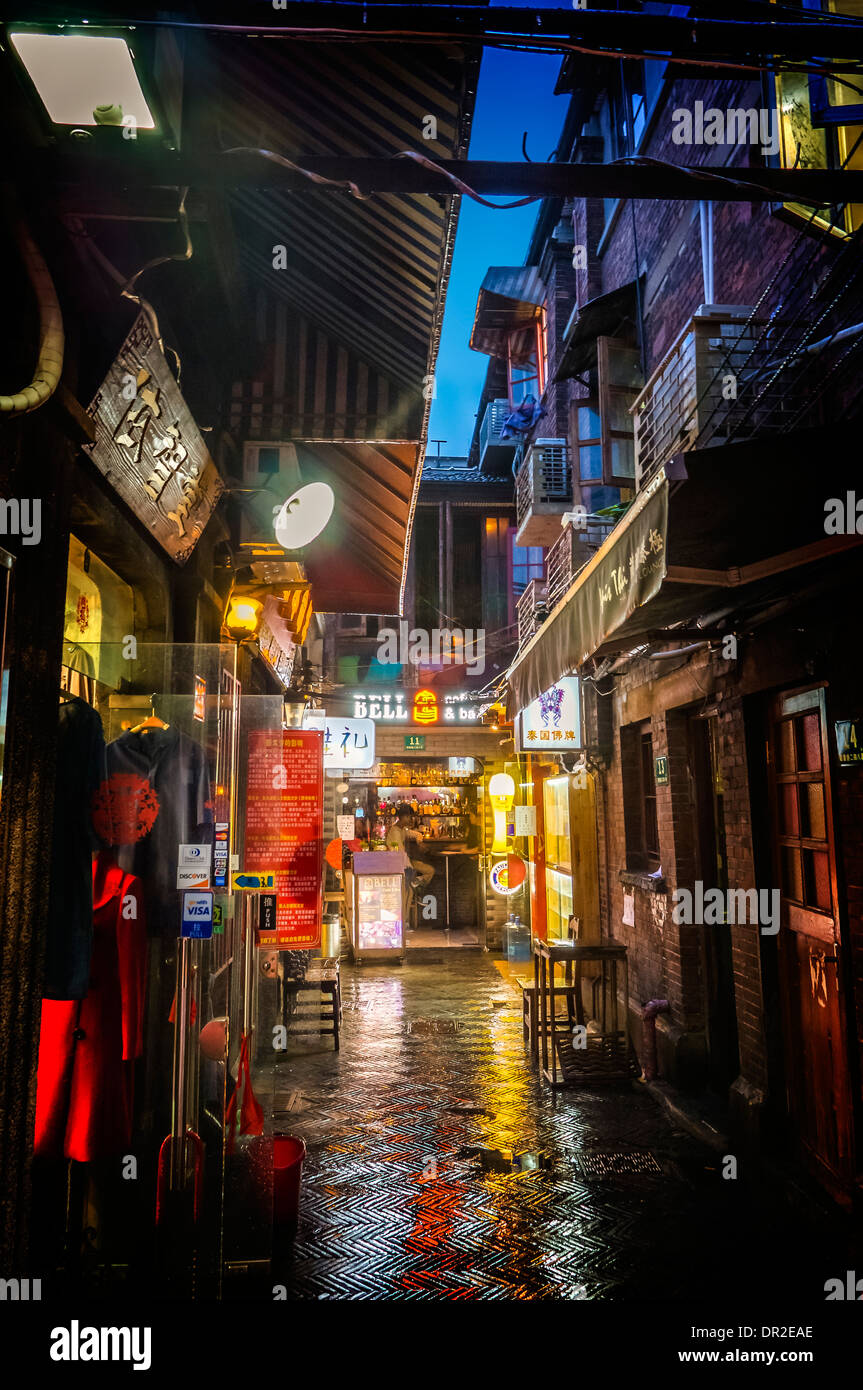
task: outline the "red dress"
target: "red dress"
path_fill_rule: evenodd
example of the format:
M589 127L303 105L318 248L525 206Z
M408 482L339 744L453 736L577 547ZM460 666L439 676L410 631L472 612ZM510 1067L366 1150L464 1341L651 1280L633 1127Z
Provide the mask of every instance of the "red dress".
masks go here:
M142 1055L146 959L146 936L141 882L112 863L104 850L93 864L94 932L88 993L82 1001L43 999L41 1024L34 1151L38 1156L88 1162L115 1155L129 1143L131 1134L131 1080L133 1059Z

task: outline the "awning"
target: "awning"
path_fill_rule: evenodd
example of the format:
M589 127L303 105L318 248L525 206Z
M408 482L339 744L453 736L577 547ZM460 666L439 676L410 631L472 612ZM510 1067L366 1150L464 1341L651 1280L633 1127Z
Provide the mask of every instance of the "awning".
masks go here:
M571 586L509 670L508 714L516 713L591 656L629 648L645 641L668 640L669 627L722 608L737 610L778 597L789 588L788 573L807 565L807 578L838 576L841 553L863 545L863 535L824 533L825 505L828 494L841 499L854 492L859 466L853 429L841 427L801 431L683 454L686 481L671 481L661 472L637 500ZM825 484L823 469L813 465L814 460L829 461L829 486Z
M238 563L253 565L255 581L278 596L300 562L312 586L312 601L315 612L397 614L418 482L419 445L409 441L365 443L349 441L335 443L295 441L297 484L324 482L333 490L335 510L322 533L299 552L288 554L276 543L272 517L285 500L283 480L279 491L279 474L244 503L257 539L245 542L237 550Z
M507 713L510 718L588 658L608 634L619 628L626 618L658 592L666 572L666 545L668 506L668 482L661 472L637 499L618 526L581 572L506 675L509 687Z
M335 495L335 511L323 533L303 550L303 561L312 585L312 595L315 612L398 614L405 557L409 546L420 453L418 444L405 442L369 443L296 443L297 457L303 482L322 480L331 486Z
M585 303L580 310L566 342L559 366L554 380L558 382L581 374L595 363L597 354L596 341L598 336L618 336L624 327L633 326L637 323L637 306L636 283L634 279L620 287Z
M536 266L491 267L485 276L479 293L470 343L472 349L490 356L507 358L507 338L515 330L525 328L538 320L545 297L545 289Z

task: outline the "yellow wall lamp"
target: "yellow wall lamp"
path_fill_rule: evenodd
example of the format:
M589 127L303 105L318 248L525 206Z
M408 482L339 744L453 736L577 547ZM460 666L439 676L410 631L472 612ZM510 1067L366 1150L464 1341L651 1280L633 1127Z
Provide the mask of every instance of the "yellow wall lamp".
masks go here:
M491 777L488 786L489 795L493 809L494 823L494 836L491 853L507 853L507 814L513 803L516 789L514 779L507 773L497 773Z
M257 599L238 593L230 598L224 621L224 626L232 640L240 642L255 637L260 627L263 604Z

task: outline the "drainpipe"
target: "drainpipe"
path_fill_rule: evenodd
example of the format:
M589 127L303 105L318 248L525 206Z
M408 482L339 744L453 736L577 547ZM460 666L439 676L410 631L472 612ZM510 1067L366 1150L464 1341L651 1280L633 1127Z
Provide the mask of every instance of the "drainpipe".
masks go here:
M668 1000L660 999L652 999L642 1006L643 1031L643 1061L642 1065L643 1079L647 1081L655 1080L658 1071L656 1033L656 1014L670 1012L670 1005Z
M704 303L708 305L714 305L714 247L713 224L713 204L702 200L699 205Z

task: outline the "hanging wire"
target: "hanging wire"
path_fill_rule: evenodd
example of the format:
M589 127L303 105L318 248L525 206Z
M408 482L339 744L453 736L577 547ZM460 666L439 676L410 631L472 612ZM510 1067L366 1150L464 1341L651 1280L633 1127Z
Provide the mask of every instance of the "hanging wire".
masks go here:
M130 277L124 276L103 253L88 231L80 232L91 253L110 277L121 287L121 295L138 305L146 315L155 339L161 351L166 355L166 349L156 312L152 304L135 289L136 282L145 272L172 261L185 262L192 258L193 248L188 225L186 202L189 189L187 185L179 190L178 219L185 243L182 251L162 255L152 258ZM170 346L167 350L174 356L177 367L177 380L179 384L182 368L180 355Z

